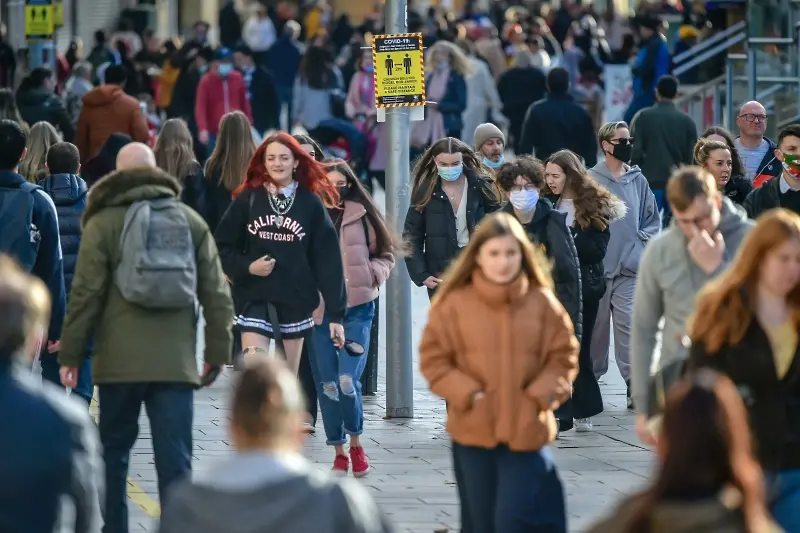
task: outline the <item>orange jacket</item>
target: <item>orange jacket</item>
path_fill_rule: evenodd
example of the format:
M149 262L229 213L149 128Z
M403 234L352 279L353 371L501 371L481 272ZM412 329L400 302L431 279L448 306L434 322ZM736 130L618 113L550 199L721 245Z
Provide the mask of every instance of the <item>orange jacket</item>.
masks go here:
M451 293L431 308L420 347L420 367L433 392L448 401L447 430L454 441L461 445L488 448L504 445L515 451L536 451L556 438L556 423L553 410L570 396L572 382L577 374L579 346L568 314L549 289L531 286L524 275L508 285L493 284L477 270L470 284ZM486 394L482 399L472 400L478 391Z
M149 139L149 128L145 117L140 107L138 100L124 93L122 87L108 84L93 88L83 99L83 105L77 125L76 144L80 154L82 163L95 156L112 133L122 133L127 135L137 142L147 143Z

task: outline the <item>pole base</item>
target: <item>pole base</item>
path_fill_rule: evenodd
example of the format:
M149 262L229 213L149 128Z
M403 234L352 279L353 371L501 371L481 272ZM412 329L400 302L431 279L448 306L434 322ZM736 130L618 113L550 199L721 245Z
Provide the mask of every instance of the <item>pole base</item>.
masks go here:
M413 407L406 407L394 408L386 407L386 415L383 419L408 418L414 419L413 411Z

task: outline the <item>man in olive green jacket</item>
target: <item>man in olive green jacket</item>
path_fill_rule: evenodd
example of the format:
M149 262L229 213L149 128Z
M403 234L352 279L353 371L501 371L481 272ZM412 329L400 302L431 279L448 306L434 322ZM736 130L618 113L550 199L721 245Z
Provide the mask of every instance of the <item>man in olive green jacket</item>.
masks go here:
M198 313L194 306L178 309L146 309L125 301L114 282L114 274L120 260L120 239L127 210L133 202L180 195L181 187L177 180L157 168L148 147L134 143L121 152L118 161L133 155L139 158L129 167L104 177L89 192L88 203L83 219L83 235L61 340L60 362L62 382L69 386L87 351L87 346L93 338L93 377L98 388L100 409L99 426L106 470L105 531L128 532L126 481L130 451L137 438L139 412L144 402L150 422L159 489L162 500L168 486L189 474L191 469L193 406L193 390L201 383L196 360ZM202 218L189 207L185 208L195 251L197 274L197 300L202 307L205 320L205 377L212 378L231 356L233 305L212 234Z

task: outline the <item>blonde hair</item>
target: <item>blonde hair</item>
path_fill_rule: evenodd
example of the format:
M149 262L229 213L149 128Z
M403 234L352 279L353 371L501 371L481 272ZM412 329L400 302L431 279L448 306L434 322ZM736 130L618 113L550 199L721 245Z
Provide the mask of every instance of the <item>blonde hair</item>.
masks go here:
M522 255L522 272L533 286L544 287L552 290L553 286L549 263L543 252L532 244L520 222L508 213L502 212L495 212L482 220L471 237L469 243L448 269L432 301L432 306L443 300L453 291L470 284L473 273L478 269L477 257L481 249L489 240L499 237L511 236L516 240L520 247Z
M731 153L730 147L724 142L716 140L710 140L706 138L700 138L695 145L693 152L694 159L700 166L705 166L709 159L712 152L716 150L724 150Z
M185 121L179 118L174 118L166 121L163 126L156 142L154 153L157 166L172 176L183 182L190 173L200 167L194 156L192 136Z
M428 52L425 63L426 71L431 72L435 65L433 59L436 51L443 51L448 55L451 68L460 75L464 77L468 76L473 73L473 69L468 58L457 45L447 41L440 40L431 46Z
M36 330L45 328L49 322L50 306L50 294L44 283L37 277L28 274L9 256L0 254L0 314L3 318L0 322L0 357L6 357L14 355L24 348L29 338Z
M31 129L27 142L27 153L21 162L19 172L28 182L35 183L44 176L47 154L51 146L62 141L57 131L49 122L41 121L34 124Z
M609 142L614 136L617 130L622 129L628 129L629 127L627 123L623 121L619 121L615 122L609 122L602 125L599 129L597 134L598 144L602 149L602 142Z

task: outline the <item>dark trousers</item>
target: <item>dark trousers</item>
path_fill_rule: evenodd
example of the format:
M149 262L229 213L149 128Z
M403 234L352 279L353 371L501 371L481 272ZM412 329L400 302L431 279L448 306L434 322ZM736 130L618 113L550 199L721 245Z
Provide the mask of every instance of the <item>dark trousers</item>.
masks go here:
M158 480L159 495L162 507L170 486L191 474L193 407L193 388L190 384L174 383L117 383L99 385L99 430L105 466L105 497L103 533L128 533L128 523L127 480L131 450L136 441L139 430L138 423L141 405L145 405L151 428L153 452Z
M78 384L71 392L77 395L90 404L93 394L92 367L90 358L86 358L78 370ZM57 354L43 353L40 358L41 370L43 379L60 387L63 387L59 374L60 366L57 359Z
M556 412L561 432L573 428L573 419L589 418L603 412L603 400L599 385L593 371L593 366L591 358L591 347L592 333L596 320L600 299L583 296L583 333L579 355L579 373L573 385L573 392L571 398L560 407Z
M285 130L290 132L292 130L293 122L293 116L292 112L293 102L293 86L287 86L277 85L277 92L279 100L279 119L281 116L284 105L287 106L287 125Z
M515 452L502 445L492 449L463 446L453 443L452 449L455 467L461 470L456 476L457 483L463 483L464 488L459 490L461 505L469 515L469 527L471 531L483 533L566 533L567 526L563 486L552 458L552 451L547 447L535 452Z
M318 411L318 400L316 383L313 376L309 352L313 350L313 335L307 335L303 344L299 369L298 374L298 379L307 402L307 410L311 418L310 422L313 427L316 424Z

